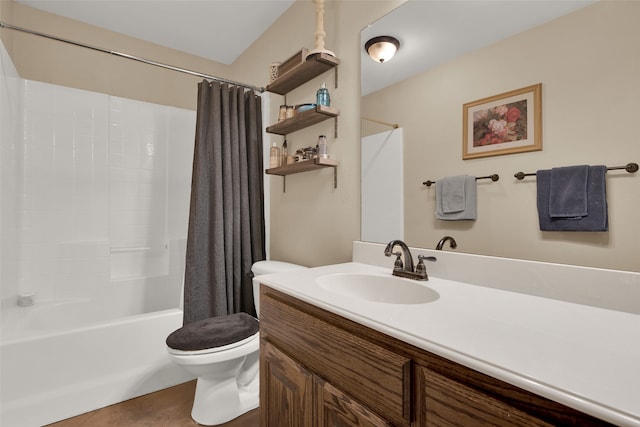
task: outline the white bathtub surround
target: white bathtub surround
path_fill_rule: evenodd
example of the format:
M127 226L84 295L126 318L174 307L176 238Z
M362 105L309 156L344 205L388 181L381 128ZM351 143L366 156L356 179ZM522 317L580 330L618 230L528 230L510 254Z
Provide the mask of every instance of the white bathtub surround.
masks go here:
M327 274L361 273L390 277L394 260L383 256L384 245L355 242L353 262L286 273L262 276L261 281L274 288L428 351L617 425L640 426L640 372L637 368L640 352L640 299L638 295L640 273L584 268L419 249L411 250L415 259L419 253L438 257L437 262L427 264L430 280L426 282L414 282L430 288L439 294L438 300L421 304L388 304L367 301L328 291L317 284L316 279ZM467 283L457 280L454 276L468 279Z
M1 425L28 427L46 424L191 379L170 362L164 346L166 336L182 324L181 301L195 127L195 112L23 79L18 76L4 47L0 42L0 245L0 298L2 314L0 352L2 366ZM33 295L34 305L18 308L18 295Z
M182 325L182 312L179 308L110 321L74 330L60 331L39 337L18 339L2 343L2 407L0 425L6 426L37 427L194 379L187 372L174 365L167 355L164 341L167 335Z
M111 280L168 275L168 243L171 238L186 238L186 221L188 213L195 118L194 112L48 84L24 80L23 141L18 142L13 158L3 158L3 166L12 161L19 165L15 178L14 199L3 202L3 211L14 218L17 265L5 265L8 270L15 269L16 283L3 283L3 298L18 292L34 292L42 298L74 296L90 287L108 286Z
M17 252L14 245L17 240L17 212L10 208L17 200L16 186L19 181L18 171L19 165L15 158L15 154L19 147L18 142L21 135L22 123L23 100L21 96L23 88L23 81L19 76L2 42L0 42L0 196L0 257L2 261L0 268L0 284L4 289L4 283L17 283L17 272L15 268L10 269L5 266L17 265Z
M361 239L376 242L387 242L393 239L404 239L404 184L402 179L394 179L390 177L403 177L403 128L398 128L393 130L363 137L361 141L360 176L361 190Z
M32 340L88 327L94 327L101 323L105 324L131 316L138 316L149 313L178 308L181 297L181 290L180 286L183 268L184 248L184 241L172 245L170 266L172 273L164 276L113 281L109 287L95 287L93 293L89 293L90 288L74 297L48 298L34 296L34 305L19 308L15 300L7 299L2 302L0 321L1 350L4 344L22 340Z
M175 273L164 276L113 281L110 287L95 288L95 293L72 298L36 299L36 305L21 308L9 299L3 301L0 326L1 398L0 425L27 427L37 427L184 382L194 378L172 362L166 353L165 342L167 335L182 325L182 310L176 307L181 297L180 284L185 241L177 241L170 245L169 269Z

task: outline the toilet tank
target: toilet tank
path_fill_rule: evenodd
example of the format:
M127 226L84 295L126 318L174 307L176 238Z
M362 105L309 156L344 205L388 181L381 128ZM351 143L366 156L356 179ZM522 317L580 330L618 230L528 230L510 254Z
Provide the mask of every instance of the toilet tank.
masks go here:
M256 312L259 317L259 280L257 277L265 274L280 273L307 268L303 266L285 262L269 260L265 260L263 261L259 261L253 264L251 270L254 276L253 283L253 289L254 301Z

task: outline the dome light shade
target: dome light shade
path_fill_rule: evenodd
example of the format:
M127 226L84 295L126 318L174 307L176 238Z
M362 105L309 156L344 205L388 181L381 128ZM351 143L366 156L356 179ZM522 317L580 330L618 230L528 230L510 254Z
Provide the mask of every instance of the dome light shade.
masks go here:
M389 61L394 56L400 45L399 41L395 38L390 36L378 36L367 41L365 45L365 49L370 57L376 62L383 63Z

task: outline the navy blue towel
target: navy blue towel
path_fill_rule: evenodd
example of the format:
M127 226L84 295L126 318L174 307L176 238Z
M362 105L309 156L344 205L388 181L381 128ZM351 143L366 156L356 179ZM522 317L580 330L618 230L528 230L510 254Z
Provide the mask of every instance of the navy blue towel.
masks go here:
M587 215L568 218L552 218L549 211L550 204L551 184L551 170L540 170L536 172L537 186L537 205L540 230L545 231L608 231L608 211L606 197L606 183L605 179L606 171L606 166L590 166L588 170L587 183Z
M549 213L552 218L568 218L583 217L588 215L587 198L587 186L589 166L585 165L575 166L552 168L551 173L549 197Z

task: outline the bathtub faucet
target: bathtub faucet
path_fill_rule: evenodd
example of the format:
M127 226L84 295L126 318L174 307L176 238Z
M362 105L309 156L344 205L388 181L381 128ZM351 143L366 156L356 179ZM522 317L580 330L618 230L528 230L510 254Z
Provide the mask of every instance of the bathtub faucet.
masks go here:
M402 240L393 240L388 243L384 251L385 256L395 255L396 257L392 274L395 276L419 280L428 280L426 268L424 264L424 260L431 261L436 261L436 257L419 255L419 262L415 269L413 259L409 248ZM394 246L400 246L402 252L393 252ZM401 258L404 257L404 265Z

